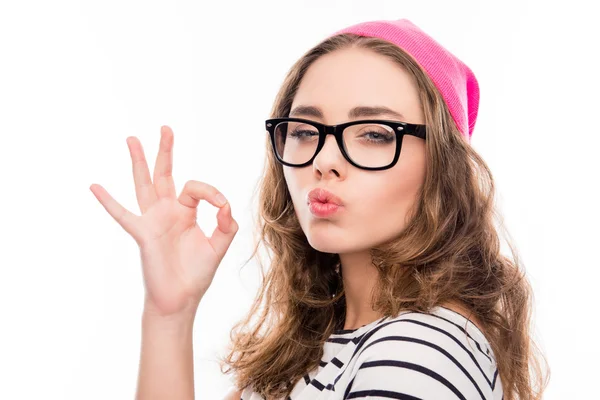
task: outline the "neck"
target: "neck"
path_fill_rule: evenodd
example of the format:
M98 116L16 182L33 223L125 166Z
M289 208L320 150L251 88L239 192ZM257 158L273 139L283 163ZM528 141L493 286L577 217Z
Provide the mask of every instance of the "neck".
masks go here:
M378 277L378 273L375 267L372 263L369 251L349 254L340 254L342 278L345 293L346 311L345 323L343 329L355 329L372 322L382 317L382 315L372 309L372 294Z

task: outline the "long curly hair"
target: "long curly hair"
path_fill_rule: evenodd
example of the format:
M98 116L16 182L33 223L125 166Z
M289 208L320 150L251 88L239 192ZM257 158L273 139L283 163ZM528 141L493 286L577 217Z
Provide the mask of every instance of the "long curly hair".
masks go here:
M373 309L386 316L394 316L404 310L427 312L443 302L458 300L478 319L495 355L505 399L540 399L549 379L550 369L544 356L531 337L533 294L513 244L507 239L512 257L501 255L498 231L506 231L494 205L495 188L491 170L459 132L441 95L434 84L413 58L398 46L380 39L344 34L327 38L304 54L290 69L276 97L271 113L271 118L287 116L301 80L312 63L324 54L351 47L369 49L396 62L412 75L417 85L427 128L427 173L406 227L395 239L371 249L373 263L380 275L372 295ZM261 245L267 249L270 265L266 273L260 257L256 257L261 268L262 282L249 313L233 327L230 333L231 344L225 359L219 357L221 372L235 372L235 383L238 388L251 387L267 399L288 397L295 384L303 375L319 366L325 341L334 330L343 328L345 317L345 294L337 254L323 253L311 247L298 221L284 177L282 166L275 160L267 134L265 144L267 151L263 174L258 185L259 205L255 247L249 260L256 256Z

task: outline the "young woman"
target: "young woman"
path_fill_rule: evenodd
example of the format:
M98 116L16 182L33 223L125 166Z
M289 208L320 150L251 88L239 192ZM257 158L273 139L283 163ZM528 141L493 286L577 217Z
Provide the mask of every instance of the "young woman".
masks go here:
M303 55L288 73L266 123L267 161L260 189L260 243L269 249L272 261L249 315L232 329L232 347L224 362L235 373L235 387L225 399L344 399L361 398L430 399L539 399L546 384L536 346L529 334L533 293L513 251L513 260L502 255L494 220L494 180L485 162L470 145L479 103L478 81L466 65L408 20L370 21L337 32ZM139 141L128 137L141 217L129 213L98 185L92 189L107 210L140 245L146 291L138 398L193 398L192 329L196 309L238 229L229 205L214 186L189 180L177 199L171 175L173 132L164 126L152 183ZM219 207L218 226L209 239L196 224L196 207L201 199Z

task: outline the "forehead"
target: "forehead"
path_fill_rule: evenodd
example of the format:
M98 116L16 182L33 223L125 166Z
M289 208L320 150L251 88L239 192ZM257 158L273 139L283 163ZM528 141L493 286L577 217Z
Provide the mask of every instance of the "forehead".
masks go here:
M418 118L420 108L417 88L410 74L401 66L392 60L367 49L350 48L336 51L323 56L316 60L308 69L300 84L292 104L292 109L299 105L310 106L316 106L322 109L325 119L345 120L349 110L357 106L384 106L392 109L411 119Z

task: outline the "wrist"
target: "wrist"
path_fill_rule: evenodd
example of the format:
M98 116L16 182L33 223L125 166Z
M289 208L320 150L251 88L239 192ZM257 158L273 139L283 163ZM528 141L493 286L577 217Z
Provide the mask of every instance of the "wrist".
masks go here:
M157 334L170 336L185 337L189 336L193 331L194 321L194 317L190 315L169 315L167 316L157 315L153 313L144 312L142 318L142 330L147 333L152 335Z
M165 313L157 308L154 304L147 300L144 302L143 315L143 319L144 323L159 324L176 327L179 326L193 325L198 305L197 303L191 304L191 303L179 311L172 313Z

